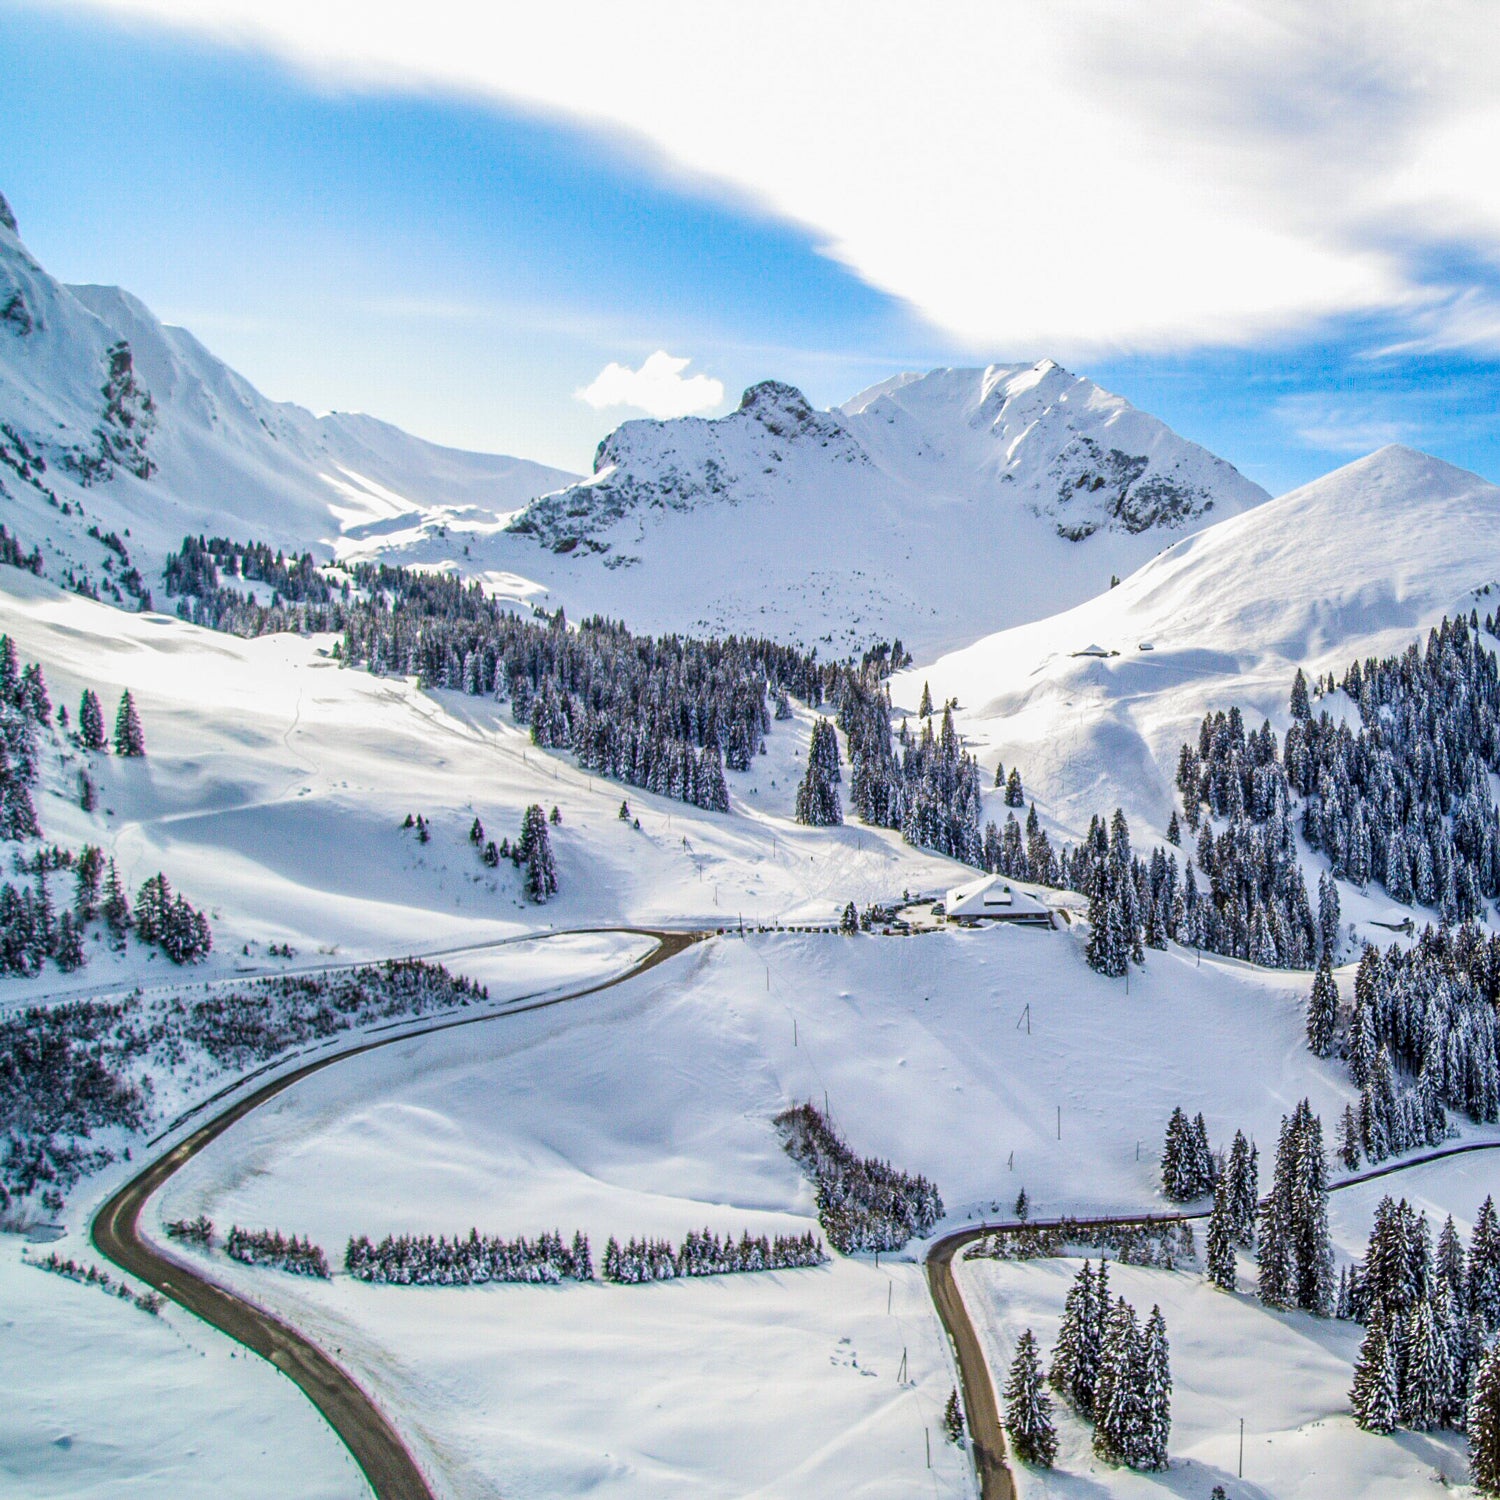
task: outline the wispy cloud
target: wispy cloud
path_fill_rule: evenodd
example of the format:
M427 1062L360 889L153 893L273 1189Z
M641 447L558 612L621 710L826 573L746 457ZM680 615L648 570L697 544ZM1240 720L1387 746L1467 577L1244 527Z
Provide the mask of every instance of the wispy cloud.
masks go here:
M637 370L616 362L609 363L591 383L575 392L575 397L596 409L630 407L662 419L679 417L712 409L724 401L724 387L720 380L700 373L685 377L683 373L692 361L658 350L649 356Z
M1391 444L1412 444L1421 441L1422 431L1418 424L1390 413L1369 402L1336 400L1321 393L1304 393L1283 398L1274 409L1274 417L1302 446L1326 453L1361 455Z

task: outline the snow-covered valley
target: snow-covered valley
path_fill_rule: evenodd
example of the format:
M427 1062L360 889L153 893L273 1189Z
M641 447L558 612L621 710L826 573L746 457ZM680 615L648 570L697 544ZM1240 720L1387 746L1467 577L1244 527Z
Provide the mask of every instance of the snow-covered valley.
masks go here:
M47 714L21 677L0 709L6 817L25 788L39 827L12 842L1 1019L24 1029L24 1007L80 1000L143 1102L96 1133L26 1115L26 1086L53 1073L17 1040L0 1078L13 1166L26 1132L74 1135L79 1178L6 1196L0 1495L365 1493L365 1479L295 1386L169 1301L159 1314L32 1266L47 1252L102 1266L93 1218L148 1160L309 1060L357 1053L272 1092L168 1176L141 1221L156 1250L292 1327L350 1374L440 1496L980 1494L969 1447L944 1441L944 1407L959 1375L921 1263L930 1244L967 1224L1010 1219L1023 1186L1034 1217L1161 1212L1162 1134L1175 1107L1202 1117L1216 1149L1243 1129L1269 1163L1283 1118L1308 1099L1330 1154L1345 1111L1370 1116L1382 1043L1395 1101L1436 1140L1500 1143L1495 1109L1466 1114L1453 1098L1485 1098L1493 1065L1496 755L1492 613L1500 599L1500 489L1421 453L1389 447L1276 500L1156 420L1050 361L894 377L829 412L771 381L718 421L627 422L606 439L589 480L516 459L439 449L370 419L271 404L193 340L115 289L62 287L32 261L0 214L0 507L19 555L0 565L0 633L46 676ZM1116 1288L1166 1313L1177 1385L1169 1468L1144 1474L1100 1461L1072 1411L1051 1474L1012 1463L1017 1494L1414 1495L1433 1482L1467 1493L1465 1439L1450 1429L1363 1432L1349 1412L1359 1324L1262 1304L1248 1259L1232 1295L1209 1286L1203 1257L1184 1269L1121 1268ZM661 1283L370 1285L342 1269L351 1236L587 1234L598 1256L609 1238L828 1234L814 1186L783 1148L775 1117L803 1100L825 1109L852 1152L937 1183L945 1213L900 1251L833 1253L826 1263ZM289 629L246 637L176 619L161 569L189 532L316 553L347 629L323 630L290 599ZM1321 898L1304 968L1227 957L1168 895L1148 914L1130 854L1197 873L1232 925L1235 903L1203 864L1200 825L1285 893L1289 870ZM956 1262L997 1392L1024 1326L1051 1352L1077 1256ZM189 966L76 901L83 964L46 935L90 846L137 901L157 871L204 916L213 951ZM1500 1151L1422 1165L1330 1199L1336 1267L1358 1263L1386 1187L1471 1234L1480 1202L1500 1187ZM1034 903L1034 925L946 923L932 902L975 876L982 827L1031 813L1079 888L997 871L1004 904ZM1336 794L1287 770L1327 710L1325 770L1355 768L1377 833L1354 880L1345 828L1314 845L1297 813ZM309 1236L328 1253L331 1280L242 1263L166 1232L195 1219ZM415 955L488 990L437 990L463 1017L378 992L333 1013L330 975ZM1403 896L1384 836L1410 788L1443 876ZM84 691L139 711L143 756L85 743ZM493 606L352 570L367 561L478 579ZM1338 999L1323 1057L1308 1048L1310 968L1324 956ZM1415 935L1463 900L1475 936L1430 955ZM1403 653L1448 619L1437 663L1438 702ZM1338 687L1351 662L1383 659L1380 706ZM1366 942L1432 958L1374 977L1355 968ZM1184 800L1181 746L1201 744L1209 812ZM665 931L704 939L619 983ZM914 656L891 676L859 653L898 635ZM257 995L303 996L284 1045ZM1203 715L1234 708L1244 723L1211 746ZM1430 738L1378 760L1398 721ZM738 631L770 639L755 655L718 639ZM1119 807L1129 827L1080 852ZM1290 698L1298 669L1317 684L1302 710ZM1113 956L1097 937L1133 912ZM1250 1408L1244 1475L1231 1451ZM1432 747L1461 730L1466 756ZM683 630L711 644L646 641Z

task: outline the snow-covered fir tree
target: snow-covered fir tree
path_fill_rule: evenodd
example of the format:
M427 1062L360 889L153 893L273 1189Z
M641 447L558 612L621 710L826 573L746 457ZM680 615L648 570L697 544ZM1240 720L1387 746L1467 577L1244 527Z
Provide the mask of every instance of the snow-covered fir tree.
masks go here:
M79 710L79 741L84 748L93 751L104 751L108 745L103 713L99 698L92 689L83 689Z
M1399 1417L1399 1398L1396 1375L1396 1357L1385 1324L1375 1321L1367 1330L1356 1361L1350 1399L1355 1422L1366 1431L1383 1434L1393 1431Z
M1246 1249L1253 1244L1259 1200L1258 1151L1254 1143L1247 1140L1242 1131L1237 1131L1226 1162L1225 1175L1229 1217L1234 1243Z
M540 805L534 803L526 810L517 847L520 861L526 865L525 887L528 898L539 905L558 891L558 880L546 817Z
M114 733L114 753L123 757L143 757L146 753L144 733L131 693L128 689L123 692L117 712Z
M797 822L814 827L838 826L843 820L842 808L837 785L841 778L839 749L833 723L820 717L814 724L805 773L796 795L795 816Z
M1003 1395L1005 1406L1005 1425L1018 1457L1026 1463L1050 1469L1055 1458L1058 1440L1052 1415L1052 1404L1044 1383L1038 1345L1032 1330L1026 1329L1019 1338Z
M1259 1233L1259 1289L1262 1300L1271 1306L1302 1309L1325 1317L1333 1312L1335 1290L1332 1253L1327 1217L1327 1170L1320 1122L1304 1099L1289 1118L1283 1116L1272 1187L1261 1209Z
M1108 1287L1106 1263L1101 1261L1097 1276L1087 1259L1068 1292L1049 1375L1050 1384L1085 1416L1092 1416L1103 1342L1104 1323L1108 1308Z
M1165 1470L1168 1464L1168 1446L1170 1437L1172 1384L1166 1323L1159 1306L1154 1306L1143 1333L1140 1376L1142 1413L1141 1430L1136 1444L1132 1467L1147 1470Z
M1212 1191L1216 1175L1215 1165L1208 1141L1206 1126L1201 1113L1190 1123L1184 1111L1178 1106L1168 1121L1161 1164L1161 1179L1163 1195L1175 1202L1189 1202Z
M1472 1396L1468 1404L1466 1426L1469 1445L1470 1472L1476 1488L1483 1494L1500 1496L1500 1342L1488 1347L1479 1363Z
M1143 1384L1144 1364L1141 1332L1134 1309L1121 1296L1109 1313L1105 1327L1094 1407L1094 1452L1110 1463L1135 1466L1140 1458L1146 1418Z
M1319 1057L1330 1056L1337 1021L1339 997L1326 950L1320 961L1309 998L1306 1017L1306 1030L1309 1048Z
M959 1401L957 1387L952 1387L945 1407L942 1421L945 1436L949 1442L955 1445L961 1445L964 1439L965 1427L963 1413Z
M1231 1207L1231 1193L1227 1173L1216 1185L1212 1210L1209 1217L1206 1238L1206 1274L1209 1281L1223 1290L1234 1291L1236 1284L1235 1232Z

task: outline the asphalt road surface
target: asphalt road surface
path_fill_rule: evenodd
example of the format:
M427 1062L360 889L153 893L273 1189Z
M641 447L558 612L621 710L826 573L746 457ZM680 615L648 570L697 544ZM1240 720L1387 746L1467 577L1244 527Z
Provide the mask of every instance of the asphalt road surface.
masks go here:
M1005 1458L1006 1450L996 1391L975 1328L964 1304L951 1265L968 1245L990 1233L1021 1230L1025 1225L1013 1219L968 1226L938 1239L929 1250L925 1264L935 1307L954 1348L962 1390L962 1399L982 1500L1015 1500L1015 1486ZM1335 1192L1453 1157L1500 1148L1500 1141L1484 1141L1436 1149L1422 1155L1350 1175L1328 1186ZM1126 1214L1071 1221L1103 1226L1206 1220L1208 1212L1168 1212L1152 1214ZM1065 1221L1058 1219L1029 1220L1032 1228L1058 1227Z
M629 969L613 977L561 995L512 1005L503 1011L436 1020L308 1062L256 1088L211 1118L125 1185L97 1213L90 1229L94 1246L119 1267L272 1363L303 1390L348 1448L379 1500L433 1500L433 1490L392 1424L352 1376L296 1329L204 1277L193 1266L162 1253L140 1235L139 1220L145 1204L179 1168L243 1117L309 1075L363 1053L422 1034L493 1021L583 998L631 979L689 948L703 934L639 929L611 929L655 938L656 946Z

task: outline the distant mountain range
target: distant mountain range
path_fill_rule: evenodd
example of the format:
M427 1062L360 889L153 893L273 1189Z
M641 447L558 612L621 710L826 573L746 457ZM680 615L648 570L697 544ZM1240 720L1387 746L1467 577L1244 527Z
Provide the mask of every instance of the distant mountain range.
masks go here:
M889 379L832 411L817 411L794 387L769 381L748 389L738 409L724 418L626 422L600 445L592 478L538 499L470 552L503 570L542 580L556 596L654 627L749 631L827 642L837 653L895 634L919 652L965 642L986 629L1036 618L1096 594L1188 530L1260 504L1267 494L1225 462L1086 379L1044 360L1033 365L941 370ZM436 562L444 549L418 546L419 555Z
M511 597L621 616L639 628L751 632L825 643L838 654L897 635L919 653L958 645L994 629L1051 613L1096 594L1187 530L1259 505L1266 494L1229 465L1102 388L1049 362L895 376L831 411L816 411L796 388L771 380L750 388L737 410L720 420L628 421L603 441L589 479L516 458L439 448L367 416L313 413L267 399L184 330L164 325L124 290L59 284L29 254L0 198L0 484L22 545L41 544L50 576L98 575L111 554L89 530L125 534L148 588L184 534L202 532L334 554L455 567Z

